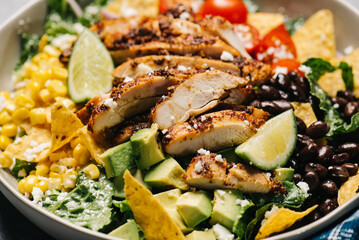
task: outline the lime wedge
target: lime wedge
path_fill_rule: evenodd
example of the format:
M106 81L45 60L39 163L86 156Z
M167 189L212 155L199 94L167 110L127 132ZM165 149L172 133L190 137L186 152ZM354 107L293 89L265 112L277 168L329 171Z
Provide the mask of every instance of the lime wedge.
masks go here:
M79 36L75 44L70 60L68 70L68 88L69 94L72 100L77 103L84 102L95 96L103 94L109 91L112 87L112 80L113 78L111 74L114 68L113 62L111 56L106 48L98 37L88 29L85 29Z
M259 128L257 133L235 149L235 153L241 158L250 164L264 170L272 170L285 165L290 157L295 148L297 139L297 129L295 116L293 110L288 110L267 121L263 126Z

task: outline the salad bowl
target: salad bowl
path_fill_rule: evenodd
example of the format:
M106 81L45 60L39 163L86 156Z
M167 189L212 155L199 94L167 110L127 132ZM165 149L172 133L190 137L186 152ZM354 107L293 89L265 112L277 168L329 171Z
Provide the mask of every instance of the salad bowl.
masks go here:
M292 0L256 0L262 11L273 12L279 12L291 17L297 17L301 16L308 17L317 11L324 8L331 10L334 14L336 42L338 51L342 51L349 46L359 47L359 30L352 27L354 22L359 23L359 12L347 2L339 0L315 0L317 1L305 0L298 1ZM12 72L19 57L20 51L19 32L38 33L42 32L46 13L46 0L34 0L29 2L13 16L0 26L0 51L2 54L0 57L0 90L12 91L12 82L11 80ZM46 232L55 238L60 239L119 239L102 233L93 231L73 224L41 208L35 204L18 192L16 179L6 170L0 168L0 190L11 203L27 218ZM308 239L308 237L332 224L339 219L350 212L358 208L359 204L359 195L357 195L350 200L319 220L295 230L279 234L267 239Z

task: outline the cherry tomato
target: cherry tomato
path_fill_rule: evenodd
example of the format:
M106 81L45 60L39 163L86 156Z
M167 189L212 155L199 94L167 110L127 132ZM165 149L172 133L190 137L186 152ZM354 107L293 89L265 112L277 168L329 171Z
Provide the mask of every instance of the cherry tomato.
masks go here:
M255 58L262 61L270 63L274 63L281 59L296 59L296 51L295 46L292 40L290 35L283 24L282 24L277 27L264 36L262 40L260 41L258 49L255 54Z
M272 64L272 69L274 70L278 67L286 67L288 72L292 71L296 71L299 74L303 76L305 76L305 75L301 70L300 72L299 68L301 65L302 64L298 61L294 59L279 59L278 61Z
M210 14L214 16L221 16L225 18L231 22L232 23L245 23L247 18L248 12L248 11L245 4L240 0L206 0L203 4L198 14L198 16L204 17L205 15Z
M252 53L255 49L256 50L259 45L260 41L259 33L257 29L250 25L245 23L241 24L233 24L235 32L242 41L246 50L248 53Z
M169 8L170 7L169 3L170 5L169 1L165 0L159 0L159 12L162 13L166 12Z

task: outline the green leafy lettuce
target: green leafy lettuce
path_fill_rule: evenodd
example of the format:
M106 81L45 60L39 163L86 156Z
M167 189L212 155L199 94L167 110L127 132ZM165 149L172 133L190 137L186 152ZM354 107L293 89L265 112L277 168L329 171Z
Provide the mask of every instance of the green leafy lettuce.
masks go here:
M21 52L20 57L20 58L15 68L17 70L27 61L32 58L32 57L38 53L38 47L40 38L39 35L35 34L30 34L24 33L20 35Z
M28 175L31 172L29 171L35 170L36 163L34 162L23 161L18 159L15 159L15 163L13 167L11 168L11 172L14 177L18 180L19 180L24 177L18 176L22 174L19 174L20 171L25 171L26 173L24 176Z

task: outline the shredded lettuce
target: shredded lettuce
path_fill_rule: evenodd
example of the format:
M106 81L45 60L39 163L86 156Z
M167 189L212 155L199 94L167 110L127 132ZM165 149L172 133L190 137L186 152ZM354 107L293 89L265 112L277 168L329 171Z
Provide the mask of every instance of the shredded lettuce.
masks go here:
M20 35L21 51L20 59L16 65L15 70L16 70L20 69L23 64L34 56L38 53L38 48L40 37L39 35L35 34L30 34L24 33Z
M349 65L345 62L340 62L340 63L338 67L342 72L342 78L345 84L346 88L346 90L352 91L354 88L354 78L353 73L352 66Z
M10 169L13 176L18 180L24 178L19 176L19 172L23 170L27 173L26 174L25 176L29 174L32 170L35 170L36 163L34 162L23 161L18 159L15 159L15 163L13 167Z

